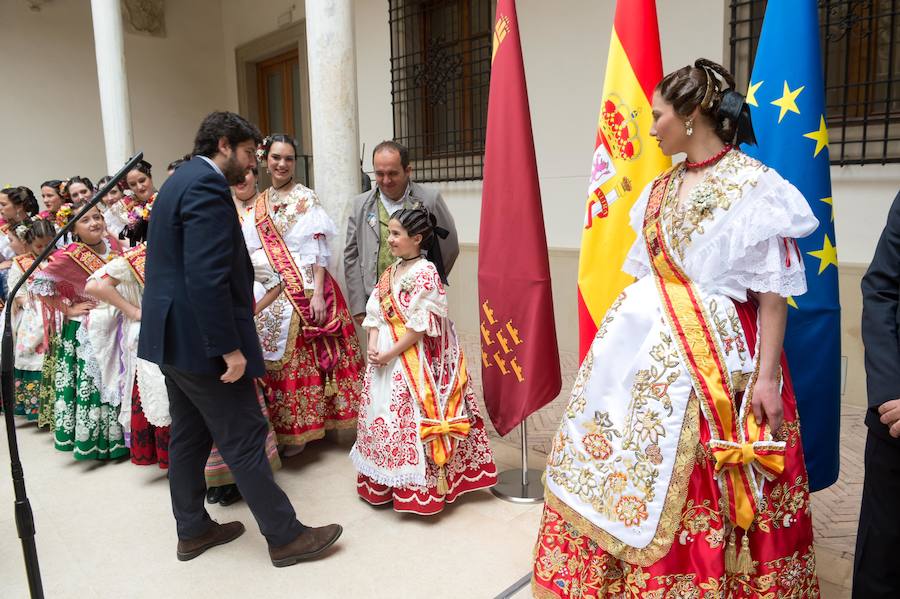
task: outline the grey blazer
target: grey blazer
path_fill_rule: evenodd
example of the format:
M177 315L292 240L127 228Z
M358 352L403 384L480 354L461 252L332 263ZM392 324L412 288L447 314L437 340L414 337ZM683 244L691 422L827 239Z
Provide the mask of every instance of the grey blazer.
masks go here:
M377 187L355 197L352 204L352 210L348 221L344 254L345 277L351 314L356 315L365 313L366 303L376 283L380 230L378 220L378 210L375 203ZM410 181L410 198L413 203L421 202L424 207L436 217L439 226L449 231L448 238L439 241L445 270L448 276L459 254L458 238L454 220L439 191L424 187L416 182Z

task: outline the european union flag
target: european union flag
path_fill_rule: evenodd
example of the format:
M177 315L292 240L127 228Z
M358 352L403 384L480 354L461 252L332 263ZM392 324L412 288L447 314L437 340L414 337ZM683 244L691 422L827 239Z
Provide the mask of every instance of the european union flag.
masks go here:
M745 150L782 175L802 192L821 225L812 235L798 241L805 262L808 292L790 300L785 346L798 404L804 453L812 491L823 489L837 481L839 467L840 385L841 381L840 322L837 257L835 246L828 148L817 5L816 0L769 0L747 94L758 144Z

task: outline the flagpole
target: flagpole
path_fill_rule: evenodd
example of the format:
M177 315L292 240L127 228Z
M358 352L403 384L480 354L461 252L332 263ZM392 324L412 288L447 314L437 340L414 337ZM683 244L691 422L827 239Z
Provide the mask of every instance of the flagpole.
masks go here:
M527 419L523 419L519 426L521 441L521 469L513 469L500 472L497 485L491 488L491 492L497 497L514 503L527 504L542 503L544 495L544 488L542 480L543 471L528 469L527 446Z

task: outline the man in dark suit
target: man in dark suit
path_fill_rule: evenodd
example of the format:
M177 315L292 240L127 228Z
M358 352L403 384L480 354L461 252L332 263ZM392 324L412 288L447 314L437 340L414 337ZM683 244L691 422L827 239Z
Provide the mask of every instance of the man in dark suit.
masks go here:
M318 556L338 539L343 529L337 524L313 528L301 525L288 498L274 480L264 449L268 425L257 403L254 378L264 375L264 364L254 321L253 272L228 185L238 183L255 162L255 148L261 137L257 128L235 113L214 112L203 121L195 139L194 157L175 171L158 192L149 226L139 357L158 364L166 378L172 419L169 475L171 496L178 535L177 558L186 562L212 547L229 542L244 533L242 522L219 524L211 520L204 506L204 466L214 441L268 542L271 561L278 567Z
M900 513L896 510L900 496L900 192L890 210L886 226L878 243L872 262L862 281L863 303L862 332L865 349L865 361L869 407L865 419L868 429L865 453L865 476L854 566L853 593L854 598L900 597L900 582L896 570L898 562L897 552L900 547Z

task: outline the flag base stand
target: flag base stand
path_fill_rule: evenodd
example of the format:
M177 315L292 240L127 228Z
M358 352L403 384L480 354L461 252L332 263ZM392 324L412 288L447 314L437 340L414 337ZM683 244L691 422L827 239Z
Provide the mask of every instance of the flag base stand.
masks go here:
M491 492L498 498L515 503L524 504L534 504L543 502L544 494L544 487L542 479L543 471L528 469L527 450L527 427L524 419L520 426L522 446L522 465L521 469L502 471L499 476L497 485L491 488Z

